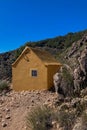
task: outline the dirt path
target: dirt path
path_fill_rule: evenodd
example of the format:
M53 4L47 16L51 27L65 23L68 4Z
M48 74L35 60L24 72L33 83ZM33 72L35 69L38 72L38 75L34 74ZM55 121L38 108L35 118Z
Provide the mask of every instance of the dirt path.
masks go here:
M55 97L55 94L48 91L31 91L21 92L17 92L11 91L11 92L5 95L1 96L0 97L0 130L26 130L26 117L28 112L32 109L38 105L48 104L50 105L53 101Z

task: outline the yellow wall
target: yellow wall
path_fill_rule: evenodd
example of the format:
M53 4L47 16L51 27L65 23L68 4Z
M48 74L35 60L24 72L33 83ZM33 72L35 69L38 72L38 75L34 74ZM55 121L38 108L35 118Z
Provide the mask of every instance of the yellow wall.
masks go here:
M58 70L59 72L59 70L61 66L62 65L48 65L47 68L47 75L48 87L49 88L53 87L53 76Z
M12 70L12 75L13 85L13 89L17 91L25 90L42 89L47 89L48 85L47 87L47 69L43 64L39 58L35 55L33 51L31 51L27 54L26 55L25 57L24 53L20 59L20 60L17 64L13 65ZM31 75L31 71L32 69L36 69L38 72L38 76L36 77L32 77ZM26 60L29 59L29 62Z

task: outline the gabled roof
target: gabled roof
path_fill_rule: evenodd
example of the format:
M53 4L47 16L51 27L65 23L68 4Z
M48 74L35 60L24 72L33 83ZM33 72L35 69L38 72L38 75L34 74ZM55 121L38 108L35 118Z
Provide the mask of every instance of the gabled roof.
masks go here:
M40 60L46 65L55 65L53 64L57 65L61 65L51 54L46 51L39 49L26 46L22 53L21 54L12 65L13 66L21 60L19 59L23 56L22 55L30 51L32 51L36 54L34 55L37 55Z

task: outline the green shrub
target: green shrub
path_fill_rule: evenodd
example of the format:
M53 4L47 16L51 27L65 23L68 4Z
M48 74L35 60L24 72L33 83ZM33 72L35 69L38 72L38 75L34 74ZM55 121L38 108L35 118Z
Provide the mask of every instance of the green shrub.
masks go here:
M85 100L82 101L84 102L80 102L76 103L76 107L75 105L76 109L76 114L77 116L81 116L83 112L84 112L87 107L87 104Z
M63 72L63 77L69 85L73 86L73 77L69 71L70 70L68 70L64 67L63 66L63 70L62 74Z
M20 48L15 51L15 59L17 59L22 52L24 50L25 46L21 46Z
M33 130L50 130L48 129L52 128L52 122L53 116L53 112L50 108L43 106L39 107L38 107L34 109L28 114L27 119L27 127L32 129Z
M4 90L9 90L9 86L8 82L4 80L0 80L0 92L2 92Z
M61 128L62 126L64 130L71 130L75 121L75 112L63 111L59 111L57 115L56 113L58 120L58 121L60 125Z
M68 68L64 66L62 69L62 80L61 85L64 91L65 96L68 96L73 97L74 92L73 89L74 85L73 81L73 77L69 69L66 69Z

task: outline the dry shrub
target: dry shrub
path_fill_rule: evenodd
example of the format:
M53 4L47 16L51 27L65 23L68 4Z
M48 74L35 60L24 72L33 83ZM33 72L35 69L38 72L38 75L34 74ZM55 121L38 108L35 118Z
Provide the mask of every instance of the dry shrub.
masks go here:
M27 121L27 127L32 129L33 130L50 130L48 129L52 128L52 122L53 116L53 112L50 108L43 106L35 108L29 113L28 112Z

